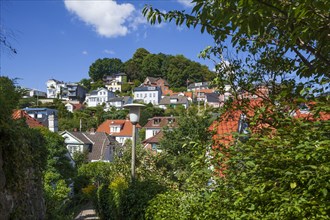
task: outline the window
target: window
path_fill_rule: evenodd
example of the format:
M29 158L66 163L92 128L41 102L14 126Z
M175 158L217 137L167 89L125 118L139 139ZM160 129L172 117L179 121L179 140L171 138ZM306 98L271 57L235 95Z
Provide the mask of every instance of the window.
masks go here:
M157 130L153 130L153 136L154 136L160 131Z
M157 145L153 143L152 145L152 149L153 151L157 151Z
M155 93L153 93L153 97L155 98Z
M75 153L76 152L80 151L80 147L76 145L68 145L68 150L71 155Z
M154 124L159 124L161 120L160 118L156 118L158 119L154 119Z

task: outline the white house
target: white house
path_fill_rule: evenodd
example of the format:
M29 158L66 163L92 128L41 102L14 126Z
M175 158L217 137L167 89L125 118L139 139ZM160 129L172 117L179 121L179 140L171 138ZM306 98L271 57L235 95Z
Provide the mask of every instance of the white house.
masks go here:
M111 98L115 97L115 94L111 91L110 91L105 88L100 88L96 90L94 90L89 94L86 95L86 97L85 101L89 108L90 107L95 107L99 105L106 104Z
M23 98L36 97L40 98L44 98L47 97L47 93L39 90L33 89L26 89L26 93L24 97L23 95Z
M114 140L115 139L104 132L73 132L65 131L60 134L65 139L65 143L69 152L72 157L75 152L83 153L88 151L88 162L102 161L109 162L113 161L115 148L118 143Z
M121 88L122 84L127 82L127 77L125 73L119 73L104 77L103 80L105 83L105 87L110 91L115 92L117 91L121 92Z
M47 88L47 98L58 98L59 94L60 96L61 86L65 85L64 84L64 82L53 79L51 79L46 82Z
M67 83L53 79L51 79L46 82L47 88L47 98L57 98L65 100L77 100L81 102L86 99L85 98L86 94L86 89L78 84L76 83Z
M134 89L133 93L134 97L134 100L140 100L147 104L152 103L150 104L157 105L158 105L161 99L161 94L162 96L161 89L161 88L157 86L148 86L144 87L138 87Z
M159 107L165 109L170 108L168 107L176 108L178 106L183 106L186 110L189 106L189 102L188 97L184 96L179 96L175 95L173 96L164 96L161 100L159 104Z
M129 96L125 96L123 97L118 97L110 98L108 102L106 104L106 109L108 110L112 108L113 107L117 109L122 109L124 105L128 104L132 104L133 102L133 98Z

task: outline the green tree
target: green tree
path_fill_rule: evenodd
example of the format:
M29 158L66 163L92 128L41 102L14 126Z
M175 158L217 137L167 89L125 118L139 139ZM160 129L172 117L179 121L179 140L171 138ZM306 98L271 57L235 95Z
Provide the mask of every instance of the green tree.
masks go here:
M164 132L164 136L161 140L160 145L162 152L158 157L157 162L158 168L163 171L166 176L173 181L180 187L187 187L196 184L206 184L205 176L198 180L196 179L194 184L190 183L186 185L188 178L195 178L193 174L196 170L192 166L193 163L198 161L203 157L202 161L206 161L205 154L211 143L211 134L209 130L210 123L210 115L206 113L202 114L198 114L197 108L191 108L178 118L178 127L167 129ZM199 167L201 173L203 173L207 167Z
M218 75L214 82L222 91L226 84L232 86L233 99L226 103L224 110L242 111L247 117L247 123L250 128L248 136L238 135L234 145L230 147L217 143L218 155L211 151L216 169L222 168L227 178L216 178L211 191L200 191L199 195L203 195L200 201L184 202L179 209L183 219L189 219L197 204L205 208L200 212L194 214L194 218L207 219L325 219L329 218L328 202L329 183L326 181L329 170L324 168L329 166L325 159L329 153L329 122L316 120L322 111L328 112L328 97L317 103L315 110L311 110L314 120L301 120L293 118L292 114L301 102L319 101L312 96L328 90L329 76L329 63L330 47L325 37L329 32L328 19L330 5L329 1L297 1L293 2L281 1L229 1L225 0L211 1L193 0L194 6L190 15L180 11L161 12L149 6L143 10L151 23L175 20L178 26L184 24L189 27L200 28L214 37L215 45L207 48L200 56L216 60ZM254 110L254 115L249 114L249 104L238 96L245 92L256 95L263 104ZM270 90L268 96L258 93L261 83ZM160 209L169 218L171 209L166 202ZM309 77L307 83L297 82L297 77ZM191 192L183 192L182 198L191 198ZM162 201L170 201L172 195L163 195ZM233 58L225 55L236 52L237 57ZM156 211L149 216L160 216L160 212ZM222 208L218 211L214 204ZM172 197L174 202L179 200ZM230 42L229 48L225 46Z
M148 54L143 60L142 64L141 65L141 78L143 79L147 77L147 76L154 77L160 77L164 78L164 76L162 70L162 64L163 60L161 56L154 54Z
M146 105L146 107L141 110L140 118L139 123L142 127L143 126L148 122L148 118L149 119L156 116L164 116L164 110L160 108L156 107L155 107L150 103Z
M45 169L43 180L43 185L45 196L46 210L47 210L46 214L48 219L57 219L74 213L67 212L65 208L70 205L70 185L74 183L71 181L75 178L76 172L74 166L71 162L68 156L68 151L64 142L64 140L59 134L52 132L45 128L39 129L43 136L45 140L48 153L46 171Z
M138 48L133 55L133 57L126 62L125 62L124 66L125 72L126 73L129 80L132 81L136 79L141 80L139 81L144 81L144 79L141 75L142 64L145 57L150 54L150 52L143 48Z
M123 67L123 64L121 60L117 58L104 58L102 59L98 59L90 66L89 71L89 75L91 79L95 82L103 79L103 77L112 75L113 74L121 72Z
M22 120L12 120L12 113L21 97L15 86L14 82L7 77L0 77L0 103L1 107L0 114L0 135L1 139L0 148L0 162L1 160L0 172L1 184L0 189L4 197L11 198L11 203L4 202L0 209L3 218L21 219L44 218L45 211L43 207L42 186L42 173L46 167L47 151L45 145L45 141L41 134L37 130L28 128L23 118Z
M329 32L328 19L330 4L328 1L305 1L289 2L285 1L255 2L240 0L231 1L225 0L219 0L210 2L199 0L192 0L194 6L190 15L182 11L170 11L164 14L158 10L151 7L145 7L143 13L149 20L152 23L175 20L177 25L186 25L193 28L200 28L201 32L205 31L214 37L215 42L217 46L209 47L202 56L210 58L212 54L219 58L224 57L225 41L229 39L233 47L238 51L250 53L252 56L248 58L249 63L257 55L261 55L259 61L275 60L278 67L277 71L294 72L301 77L315 76L317 80L324 76L329 81L330 47L326 39Z
M87 91L90 91L91 89L91 79L88 79L84 78L80 80L79 84L83 86Z

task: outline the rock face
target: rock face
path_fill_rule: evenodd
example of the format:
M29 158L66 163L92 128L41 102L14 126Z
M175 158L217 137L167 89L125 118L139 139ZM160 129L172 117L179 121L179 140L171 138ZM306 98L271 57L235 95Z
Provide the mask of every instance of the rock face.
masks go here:
M45 219L45 203L43 197L41 176L32 168L25 167L27 168L25 169L24 176L20 177L25 181L19 181L22 183L17 187L13 189L9 182L5 172L3 168L4 164L3 156L1 146L0 149L0 220L15 219Z

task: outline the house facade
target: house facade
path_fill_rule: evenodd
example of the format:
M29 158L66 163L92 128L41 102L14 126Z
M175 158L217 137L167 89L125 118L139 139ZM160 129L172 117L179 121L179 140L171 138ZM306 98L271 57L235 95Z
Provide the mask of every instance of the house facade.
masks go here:
M124 145L127 140L132 140L133 130L133 126L131 122L127 119L125 120L107 120L102 123L97 129L97 132L104 132L114 137L117 142L122 145ZM141 127L138 123L136 127L137 129L141 128Z
M114 92L107 90L109 89L104 88L100 88L96 90L94 90L90 93L86 95L85 103L86 103L88 107L95 107L99 105L106 104L111 98L115 97L115 96Z
M25 108L21 110L25 111L30 117L31 117L35 119L40 122L43 126L48 127L49 130L55 132L59 131L58 130L58 111L54 109L46 108Z
M24 119L26 123L30 128L45 127L43 124L34 118L32 117L23 110L15 110L12 115L12 118L15 120Z
M41 98L45 98L47 97L47 93L45 92L34 89L26 89L26 93L23 97L23 98L36 97Z
M66 109L70 112L71 112L84 109L86 107L82 104L78 103L71 103L69 102L65 104Z
M110 76L105 76L103 79L105 86L109 91L116 92L116 91L121 92L121 88L122 84L127 82L127 75L124 73L118 73Z
M161 92L161 88L156 86L157 87L151 86L152 87L148 86L144 87L138 87L133 90L134 100L138 100L142 101L146 104L148 104L150 103L154 105L158 105L161 99L162 94Z
M115 149L117 145L115 139L104 132L73 132L65 131L60 134L65 139L65 143L70 154L72 158L75 153L81 153L88 152L88 161L93 162L100 161L109 162L113 161Z
M160 148L159 150L159 145L160 141L163 136L163 129L166 127L170 129L177 126L177 118L175 117L155 117L148 119L148 120L147 124L143 127L145 130L145 139L143 142L145 150L146 149L152 150L154 152L161 152Z
M221 106L220 99L220 95L216 93L206 93L205 96L205 100L204 105L209 106L215 108L219 108Z
M132 104L133 102L133 98L129 96L126 96L122 97L118 97L110 98L109 100L106 104L106 110L110 110L113 107L117 109L122 109L124 105L128 104Z
M159 104L159 107L164 109L171 108L176 108L178 106L183 106L186 110L189 106L189 102L187 97L185 96L181 96L176 95L172 96L164 96L161 100Z
M145 87L160 87L163 95L167 95L168 93L170 96L173 92L169 89L169 84L165 79L158 77L146 77L142 85Z
M76 83L67 83L53 79L51 79L46 82L47 88L47 98L56 98L64 100L78 100L79 102L83 102L86 96L86 89L78 84Z

